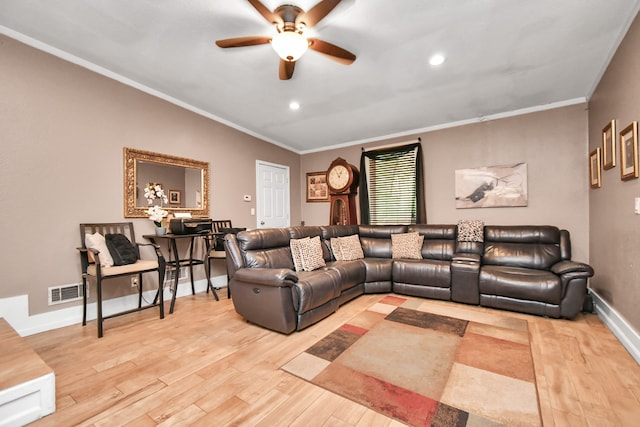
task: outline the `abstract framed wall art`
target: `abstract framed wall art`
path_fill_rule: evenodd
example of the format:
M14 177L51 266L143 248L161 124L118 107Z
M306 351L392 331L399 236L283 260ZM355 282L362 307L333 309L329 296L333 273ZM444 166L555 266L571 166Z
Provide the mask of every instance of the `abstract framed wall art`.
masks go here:
M520 207L528 205L527 163L516 163L504 165L483 167L472 169L460 169L455 171L455 200L457 209L500 207Z

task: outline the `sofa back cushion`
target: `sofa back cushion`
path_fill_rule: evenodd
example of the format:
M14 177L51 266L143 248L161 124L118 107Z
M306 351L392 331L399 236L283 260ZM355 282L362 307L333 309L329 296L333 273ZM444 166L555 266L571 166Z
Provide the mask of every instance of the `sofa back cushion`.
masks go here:
M258 229L239 232L237 236L237 241L244 260L244 266L251 268L287 268L294 269L290 246L290 238L289 229L285 228L274 228L270 229Z
M360 240L365 257L386 258L392 258L392 249L391 234L407 233L407 225L360 225L359 230Z
M483 259L483 264L519 267L548 270L554 264L562 260L560 241L561 232L557 227L549 226L486 226Z
M300 239L308 237L313 238L319 235L320 239L322 248L323 258L325 262L331 261L331 252L329 243L324 236L323 227L317 226L293 226L288 228L291 239Z
M321 226L322 240L325 246L329 251L329 257L324 260L328 262L336 260L338 259L335 257L333 249L331 245L331 239L335 239L339 237L345 237L349 236L358 235L359 231L358 225L327 225L325 226Z
M456 245L456 229L455 225L426 225L420 224L418 225L412 225L408 226L408 232L417 232L424 237L421 253L423 259L431 259L448 261L452 259Z

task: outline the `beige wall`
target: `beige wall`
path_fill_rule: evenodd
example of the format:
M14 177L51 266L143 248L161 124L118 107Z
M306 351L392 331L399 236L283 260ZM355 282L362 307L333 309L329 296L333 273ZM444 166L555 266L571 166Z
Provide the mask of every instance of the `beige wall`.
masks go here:
M424 156L427 217L428 223L455 223L461 219L480 219L489 224L552 224L571 231L574 259L588 262L589 254L587 134L587 119L586 104L573 106L458 127L365 145L365 149L406 141L411 142L421 136ZM458 169L507 164L526 161L528 168L528 188L529 202L527 207L508 208L456 209L454 195L454 171ZM334 158L340 156L359 168L361 145L347 148L303 155L301 162L301 178L307 172L325 170ZM306 224L325 224L329 217L329 203L306 203L306 197L303 201L302 217Z
M76 249L80 242L78 224L82 222L115 222L123 220L123 146L197 159L210 162L210 214L215 219L231 219L234 225L255 227L255 216L250 216L250 208L255 206L255 179L256 159L289 166L291 176L299 176L299 155L247 135L122 84L29 47L0 35L0 135L2 150L0 157L0 233L2 237L0 298L29 294L31 315L47 311L47 287L80 282L79 258ZM299 182L294 179L291 184L291 223L300 222ZM134 219L137 236L152 232L154 223L146 219ZM108 296L130 293L131 287L123 283ZM254 202L248 203L241 200L244 194L252 194Z
M619 143L616 139L617 166L612 169L602 171L602 188L590 190L591 262L597 272L591 283L591 287L617 311L636 331L640 331L640 285L640 216L634 214L634 197L640 197L640 180L621 181L620 175ZM640 121L640 28L640 14L635 20L624 39L599 84L589 104L589 146L591 151L602 144L601 133L604 126L612 119L616 120L617 133L634 121Z

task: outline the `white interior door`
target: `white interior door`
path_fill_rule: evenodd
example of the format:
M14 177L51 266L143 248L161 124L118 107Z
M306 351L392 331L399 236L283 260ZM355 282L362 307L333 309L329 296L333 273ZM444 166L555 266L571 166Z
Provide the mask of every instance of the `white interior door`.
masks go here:
M257 228L286 227L290 225L290 208L289 167L261 161L257 161L256 166L257 188L256 187Z

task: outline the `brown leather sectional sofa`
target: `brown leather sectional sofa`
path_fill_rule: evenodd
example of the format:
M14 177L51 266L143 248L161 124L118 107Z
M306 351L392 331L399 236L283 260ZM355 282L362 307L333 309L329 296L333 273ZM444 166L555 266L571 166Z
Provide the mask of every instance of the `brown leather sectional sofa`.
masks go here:
M394 226L334 225L251 230L225 236L230 289L235 310L252 323L287 334L307 327L333 313L341 305L365 293L392 293L472 304L557 318L573 318L581 311L586 293L587 281L593 274L593 269L587 264L571 261L570 233L552 226L484 226L484 242L458 242L456 225L398 225ZM312 271L295 271L290 246L290 239L320 236L325 267ZM423 259L392 259L391 234L417 232L424 236L421 253ZM358 234L365 258L349 261L336 261L331 251L330 238Z

